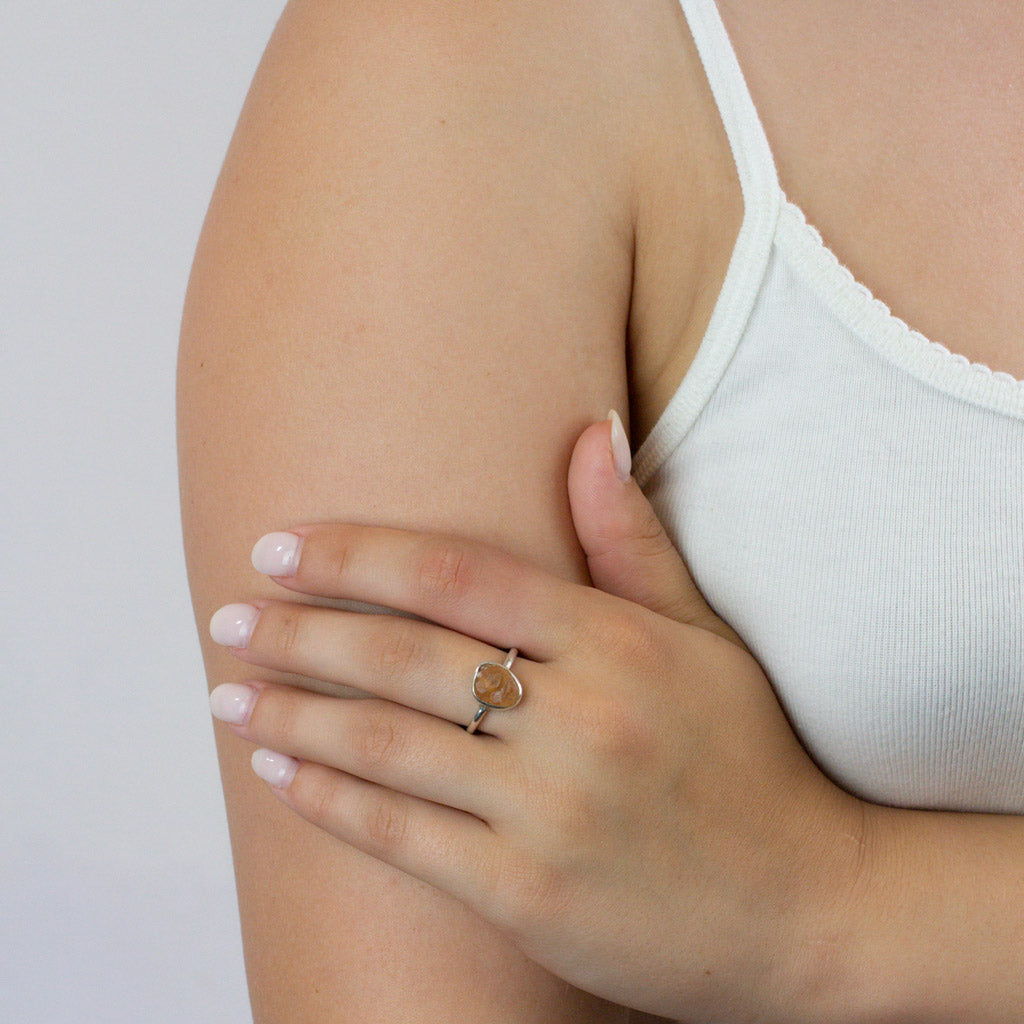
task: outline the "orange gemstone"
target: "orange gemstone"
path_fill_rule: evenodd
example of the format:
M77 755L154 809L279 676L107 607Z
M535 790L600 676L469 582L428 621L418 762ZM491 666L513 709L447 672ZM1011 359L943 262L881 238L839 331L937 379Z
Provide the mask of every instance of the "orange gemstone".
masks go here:
M500 709L506 709L516 706L522 695L521 686L515 676L504 666L493 663L483 663L478 668L474 679L473 690L475 698L489 707Z

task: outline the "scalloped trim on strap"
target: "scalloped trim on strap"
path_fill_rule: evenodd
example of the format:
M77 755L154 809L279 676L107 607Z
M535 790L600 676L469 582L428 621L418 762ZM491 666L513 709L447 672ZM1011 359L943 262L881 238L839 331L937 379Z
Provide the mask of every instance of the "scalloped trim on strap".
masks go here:
M914 376L946 393L1009 415L1024 418L1024 381L953 352L910 327L858 280L825 243L819 231L808 222L801 208L784 197L774 242L794 269L856 336L886 359Z

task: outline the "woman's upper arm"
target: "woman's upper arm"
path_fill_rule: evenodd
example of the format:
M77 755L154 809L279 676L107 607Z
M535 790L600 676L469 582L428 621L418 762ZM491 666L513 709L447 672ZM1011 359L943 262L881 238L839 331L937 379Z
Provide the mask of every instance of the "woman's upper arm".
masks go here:
M625 347L633 263L627 116L620 83L591 33L586 4L292 1L267 48L232 140L198 246L182 324L178 403L182 509L189 576L210 686L252 673L207 639L208 618L221 603L285 594L249 566L250 546L265 531L333 519L453 532L488 540L570 579L588 580L567 507L566 472L574 440L588 423L626 405ZM250 772L248 745L216 726L233 847L249 980L257 1022L588 1021L619 1019L619 1011L572 991L518 954L501 935L454 900L320 833L285 809Z

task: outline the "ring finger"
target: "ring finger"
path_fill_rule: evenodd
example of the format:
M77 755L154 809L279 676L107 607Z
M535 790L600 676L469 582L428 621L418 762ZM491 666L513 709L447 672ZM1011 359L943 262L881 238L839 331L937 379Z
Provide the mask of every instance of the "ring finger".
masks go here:
M240 660L269 668L347 686L462 725L470 724L480 705L472 694L473 673L480 662L504 663L506 652L445 628L405 616L347 611L284 601L260 601L258 605L232 604L217 610L210 622L212 639L229 647ZM479 731L505 737L513 723L499 712L486 715ZM517 730L528 724L535 695L531 694L516 711L514 724ZM539 666L517 657L511 669L529 690L521 673L535 674Z
M312 761L419 798L463 810L489 822L510 796L504 791L502 803L496 802L494 786L487 784L496 772L508 778L510 753L505 744L489 739L476 739L448 722L382 699L341 700L288 686L251 682L244 684L225 684L211 692L211 709L240 737L296 759Z

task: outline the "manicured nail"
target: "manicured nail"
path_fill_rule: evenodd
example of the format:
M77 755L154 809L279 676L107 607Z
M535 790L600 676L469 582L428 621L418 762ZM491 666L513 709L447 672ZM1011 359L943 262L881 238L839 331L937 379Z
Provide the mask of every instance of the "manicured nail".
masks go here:
M258 572L274 577L293 577L297 571L302 538L291 532L271 532L258 539L252 550L251 558L253 566Z
M209 699L212 714L216 719L232 724L243 725L249 721L257 694L254 688L241 684L227 683L216 686L210 693Z
M212 639L219 644L236 648L247 648L260 610L249 604L236 603L224 606L217 610L211 618L209 628Z
M624 483L629 479L631 471L631 455L629 446L622 422L616 410L612 409L608 412L611 423L611 444L613 465L617 478Z
M258 748L252 755L251 762L253 770L259 777L272 786L278 788L286 788L293 780L299 764L297 760L286 755L263 748Z

